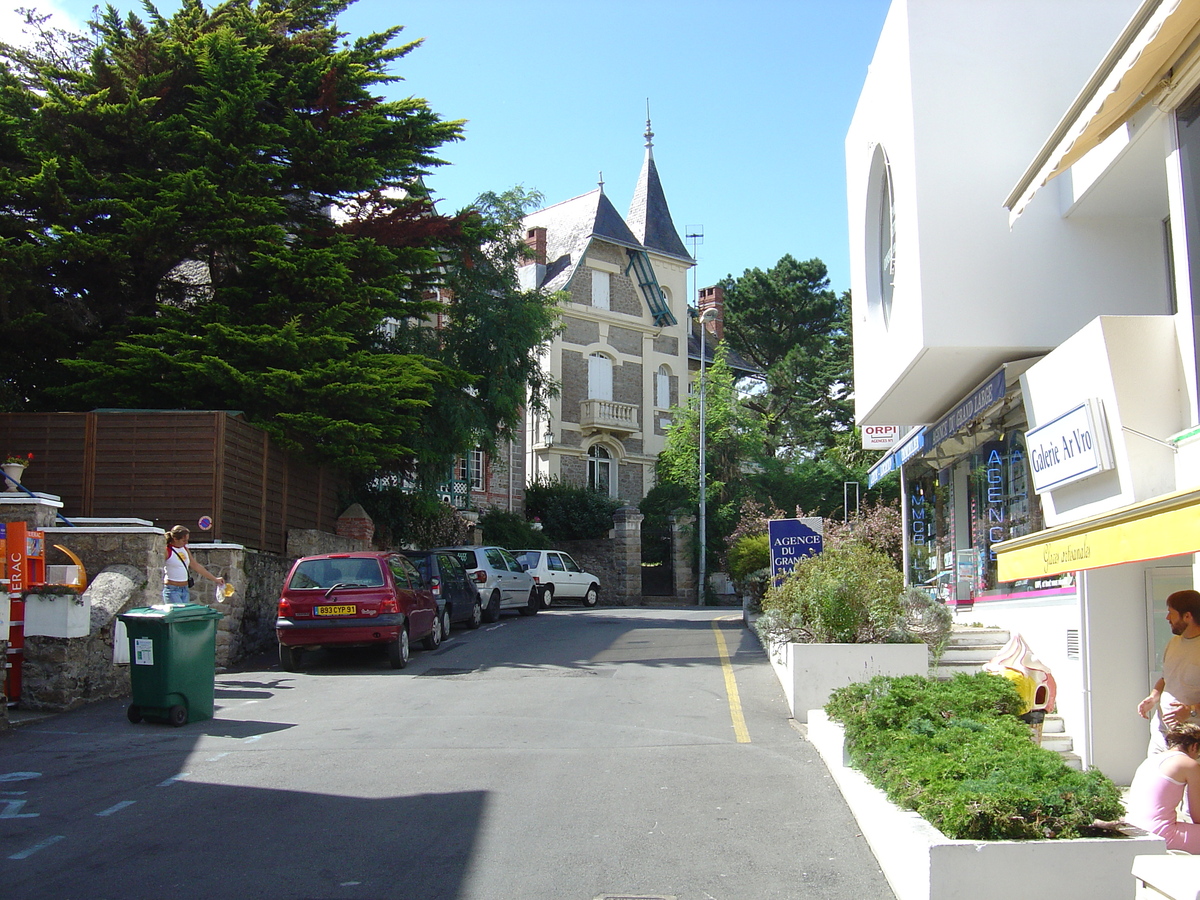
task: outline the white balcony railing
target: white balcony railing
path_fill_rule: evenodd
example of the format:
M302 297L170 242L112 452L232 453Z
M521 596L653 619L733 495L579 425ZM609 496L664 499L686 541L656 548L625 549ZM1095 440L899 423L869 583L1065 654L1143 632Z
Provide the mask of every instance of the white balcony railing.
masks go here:
M589 399L581 402L580 425L586 431L596 431L600 430L629 435L640 431L638 420L638 409L636 405L597 399Z

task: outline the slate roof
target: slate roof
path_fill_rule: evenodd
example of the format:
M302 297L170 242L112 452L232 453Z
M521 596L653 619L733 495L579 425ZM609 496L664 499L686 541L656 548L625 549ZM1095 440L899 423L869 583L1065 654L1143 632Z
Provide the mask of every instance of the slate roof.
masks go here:
M726 344L726 360L736 377L746 377L764 374L758 366L744 358L731 347ZM699 325L693 321L689 329L688 340L688 360L699 362L701 358L701 330ZM718 342L715 336L704 330L704 357L705 365L711 365L714 359Z
M592 239L597 238L631 249L639 250L643 247L602 190L598 189L529 214L524 220L525 227L545 227L547 231L547 271L541 286L551 291L564 289L581 262Z

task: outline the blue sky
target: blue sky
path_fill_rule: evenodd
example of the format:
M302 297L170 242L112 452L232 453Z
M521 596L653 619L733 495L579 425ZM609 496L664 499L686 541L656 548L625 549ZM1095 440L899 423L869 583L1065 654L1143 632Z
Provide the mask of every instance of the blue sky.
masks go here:
M461 208L483 191L523 185L555 203L594 189L602 171L606 192L620 212L627 209L642 161L647 98L653 125L656 162L679 233L703 230L695 279L700 288L751 267L768 268L787 252L800 259L819 257L828 265L832 287L840 292L849 286L843 141L888 7L888 0L618 0L597 5L558 0L427 0L421 3L360 0L338 19L341 28L354 36L403 24L402 40L424 39L424 43L398 64L394 94L424 97L444 119L467 119L465 140L444 150L448 163L427 179L445 213ZM91 0L58 0L57 6L28 0L30 5L82 22L90 16ZM13 40L14 14L0 10L0 40ZM112 0L120 11L142 8L129 0Z

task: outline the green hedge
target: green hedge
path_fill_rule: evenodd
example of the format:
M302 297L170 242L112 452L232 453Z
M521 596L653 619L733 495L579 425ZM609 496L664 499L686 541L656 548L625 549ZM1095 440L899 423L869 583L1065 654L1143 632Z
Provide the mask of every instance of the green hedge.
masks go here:
M846 745L852 763L898 806L916 811L950 838L974 840L1071 838L1096 834L1091 827L1094 820L1118 820L1124 813L1117 787L1097 769L1082 773L1067 766L1058 754L1036 746L1030 739L1030 727L1016 717L1023 705L1011 681L983 672L940 682L916 676L882 677L836 690L825 708L830 717L845 725Z

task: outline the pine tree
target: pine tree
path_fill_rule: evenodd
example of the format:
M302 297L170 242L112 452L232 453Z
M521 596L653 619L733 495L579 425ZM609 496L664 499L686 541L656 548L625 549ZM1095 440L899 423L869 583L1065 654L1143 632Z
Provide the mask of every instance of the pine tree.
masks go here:
M826 266L817 258L801 262L786 254L770 270L747 269L740 278L725 278L721 283L725 293L725 332L731 347L763 371L745 397L746 406L760 418L765 450L770 455L809 457L832 445L836 434L853 427L849 293L839 296L829 288Z
M357 471L413 466L437 403L485 382L491 370L463 368L479 360L395 338L443 311L433 290L461 261L476 257L495 231L495 216L473 209L452 217L437 215L421 178L438 165L437 148L461 137L461 123L444 121L419 98L384 100L377 93L399 79L388 71L420 42L394 45L400 27L347 42L334 21L350 0L229 0L208 11L201 0L187 0L169 19L147 5L145 21L107 9L84 40L51 33L32 52L0 47L0 323L15 351L0 358L0 408L36 410L114 406L239 409L289 447ZM462 452L483 433L511 428L526 391L508 382L479 403L446 440ZM550 332L545 301L502 288L488 298L493 305L515 304L514 318L531 320L521 342L504 349L518 360L530 356ZM477 299L461 292L463 309Z

